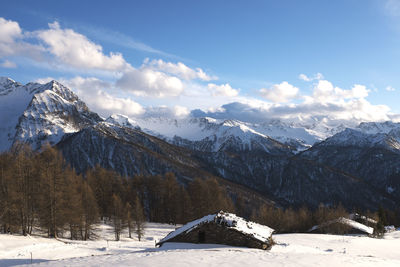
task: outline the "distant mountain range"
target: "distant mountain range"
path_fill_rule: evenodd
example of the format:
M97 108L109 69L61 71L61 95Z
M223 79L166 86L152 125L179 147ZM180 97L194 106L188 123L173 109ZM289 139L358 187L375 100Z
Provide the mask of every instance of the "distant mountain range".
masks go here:
M30 83L23 85L8 78L0 77L0 151L7 151L17 141L27 142L36 150L47 142L60 148L66 159L78 172L83 172L88 168L98 165L115 170L122 174L131 176L139 174L148 175L162 174L169 171L174 172L183 183L196 177L216 176L231 182L228 186L242 185L283 206L297 206L306 205L315 207L320 203L331 205L340 202L349 208L353 207L375 209L380 205L395 209L400 201L400 124L392 122L370 122L357 125L337 125L333 127L321 120L311 124L291 123L275 120L256 123L191 116L184 119L174 119L161 117L129 118L123 115L113 115L105 119L93 112L69 89L54 80L46 84Z

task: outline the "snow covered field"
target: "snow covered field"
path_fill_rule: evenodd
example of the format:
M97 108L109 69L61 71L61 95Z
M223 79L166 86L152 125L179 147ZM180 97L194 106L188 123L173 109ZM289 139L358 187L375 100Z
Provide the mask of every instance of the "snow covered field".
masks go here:
M106 237L95 241L72 241L65 239L61 241L38 237L25 237L0 234L0 267L29 264L32 252L33 265L46 266L320 266L400 266L400 231L395 231L386 235L384 239L375 239L366 237L322 235L318 234L288 234L274 235L274 239L277 243L270 251L217 245L206 245L175 243L166 244L160 248L154 248L155 241L160 239L175 228L171 225L148 223L146 229L145 238L140 242L135 239L123 238L120 242L110 241L114 238L111 227L104 225L100 226L98 234Z

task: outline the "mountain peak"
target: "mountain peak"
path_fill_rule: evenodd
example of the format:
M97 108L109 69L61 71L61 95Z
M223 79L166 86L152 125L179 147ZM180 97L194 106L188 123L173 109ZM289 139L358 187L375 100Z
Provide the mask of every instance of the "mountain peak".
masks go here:
M120 114L113 114L107 118L106 121L106 122L121 126L123 126L136 129L140 128L137 123L137 122L129 118L128 116Z
M10 83L16 83L15 81L8 77L0 76L0 85Z
M11 92L16 88L21 86L23 85L7 77L0 77L0 95L5 95Z
M32 90L33 93L42 93L46 91L50 91L58 95L64 99L68 101L75 102L73 101L79 100L78 96L70 89L59 82L55 80L53 80L45 84L34 84L33 83L34 87Z

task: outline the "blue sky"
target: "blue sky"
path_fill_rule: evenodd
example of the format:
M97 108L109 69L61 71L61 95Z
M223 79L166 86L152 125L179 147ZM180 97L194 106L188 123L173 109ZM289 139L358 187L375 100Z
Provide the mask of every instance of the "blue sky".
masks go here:
M398 118L392 114L400 113L399 97L400 87L399 63L400 59L400 0L347 0L339 1L317 0L297 1L293 0L271 1L74 1L14 1L2 2L0 28L0 75L10 77L22 83L58 79L74 89L92 108L105 115L115 112L135 116L165 105L178 115L187 114L190 110L198 108L212 112L229 103L241 103L271 116L294 117L311 115L332 116L336 119L383 120ZM83 58L78 52L81 46L90 48L93 54L82 48L88 58ZM17 23L19 30L11 26ZM333 115L332 110L339 111Z

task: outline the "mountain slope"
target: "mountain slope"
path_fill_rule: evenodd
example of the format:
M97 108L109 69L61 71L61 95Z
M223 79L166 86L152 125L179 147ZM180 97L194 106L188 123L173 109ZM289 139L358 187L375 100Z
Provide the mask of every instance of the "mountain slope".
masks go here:
M163 174L170 171L171 172L179 173L181 177L189 177L193 178L197 175L210 175L200 169L205 168L200 162L193 159L193 152L188 150L171 145L155 137L149 135L140 131L107 123L100 123L96 125L88 127L76 133L66 135L57 146L60 148L64 155L75 169L81 173L92 167L99 165L106 168L114 169L127 176L141 175L150 175Z
M301 157L306 158L342 171L359 178L371 185L381 192L384 192L393 197L400 200L400 160L399 129L393 128L386 133L377 133L374 131L370 134L365 133L354 129L348 129L314 146L300 155Z
M14 141L14 139L19 118L23 113L29 104L32 98L32 95L29 89L21 84L14 81L8 78L4 77L0 77L0 144L0 152L4 151L9 149Z

